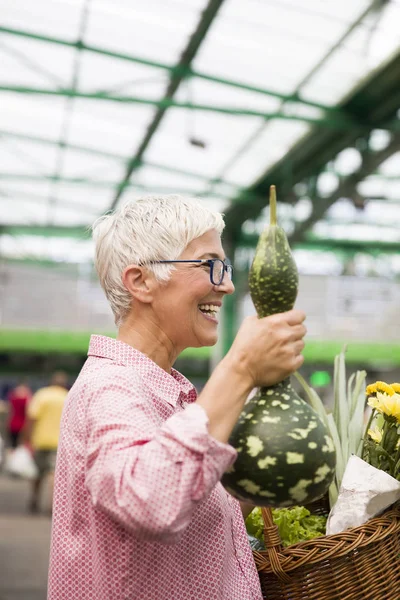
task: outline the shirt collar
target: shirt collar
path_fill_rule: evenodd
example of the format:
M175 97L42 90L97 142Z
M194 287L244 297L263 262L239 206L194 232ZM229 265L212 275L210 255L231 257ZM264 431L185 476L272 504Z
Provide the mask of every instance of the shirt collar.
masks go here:
M117 364L134 368L146 385L151 385L154 392L158 394L174 407L182 396L186 402L193 402L196 398L196 391L193 385L189 380L176 370L172 369L170 375L165 371L152 360L144 354L126 343L106 336L98 335L92 335L89 342L88 356L94 356L111 360ZM157 390L151 383L157 380Z

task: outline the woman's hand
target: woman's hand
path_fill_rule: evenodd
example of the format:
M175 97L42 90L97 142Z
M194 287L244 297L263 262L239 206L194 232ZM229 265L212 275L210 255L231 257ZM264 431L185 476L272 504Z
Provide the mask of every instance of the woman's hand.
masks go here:
M225 359L235 371L242 373L244 378L249 378L251 387L269 386L281 381L300 367L304 359L301 353L304 347L303 339L306 333L306 329L303 323L306 317L304 312L299 310L292 310L287 312L274 315L260 319L255 316L246 318L241 326L232 346Z

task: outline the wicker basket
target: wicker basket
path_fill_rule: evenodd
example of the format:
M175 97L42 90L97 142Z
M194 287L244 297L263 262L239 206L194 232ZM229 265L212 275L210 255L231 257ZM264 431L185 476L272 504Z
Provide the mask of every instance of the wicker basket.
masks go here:
M266 551L252 551L259 574L263 596L266 600L400 600L400 502L387 510L380 516L370 520L364 525L349 529L339 534L325 536L309 541L298 543L286 548L282 548L277 526L273 523L270 509L262 508Z

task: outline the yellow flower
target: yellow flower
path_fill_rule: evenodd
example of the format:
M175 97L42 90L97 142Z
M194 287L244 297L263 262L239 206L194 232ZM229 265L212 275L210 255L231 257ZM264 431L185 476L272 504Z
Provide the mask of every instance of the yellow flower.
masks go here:
M399 394L400 392L400 383L391 383L390 386L394 391L395 393Z
M379 445L382 440L382 431L379 429L368 429L368 434L374 442L378 443Z
M389 386L386 382L378 381L373 384L370 384L366 389L366 395L369 396L373 395L379 393L377 392L385 393L390 396L392 396L395 392L395 391L390 384Z
M400 424L400 394L393 393L391 395L377 391L376 393L376 397L373 396L368 399L368 404L379 412L386 415L395 417Z

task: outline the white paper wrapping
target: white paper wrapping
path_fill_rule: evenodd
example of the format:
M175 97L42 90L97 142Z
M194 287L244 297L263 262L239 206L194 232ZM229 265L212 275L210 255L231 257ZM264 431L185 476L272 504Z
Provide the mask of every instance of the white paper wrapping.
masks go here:
M356 456L352 456L347 464L339 492L338 499L328 516L326 535L338 533L352 527L360 526L383 511L395 502L400 499L400 482L383 471L375 468Z

